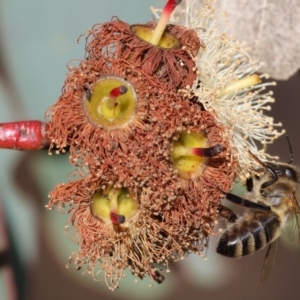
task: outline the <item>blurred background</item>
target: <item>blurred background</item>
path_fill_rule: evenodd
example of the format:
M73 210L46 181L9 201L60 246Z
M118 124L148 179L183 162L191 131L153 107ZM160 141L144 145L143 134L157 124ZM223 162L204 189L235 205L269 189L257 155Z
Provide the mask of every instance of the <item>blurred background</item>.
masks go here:
M259 252L252 256L237 260L223 258L214 252L217 239L212 239L206 261L196 255L191 255L183 261L171 265L171 271L162 285L155 284L149 288L150 278L135 283L135 279L129 273L121 283L118 291L110 292L104 283L94 282L90 275L83 275L73 267L66 269L67 259L77 246L66 238L63 231L67 216L45 210L48 192L58 183L68 181L67 174L73 169L68 163L68 156L48 156L46 151L32 153L4 150L0 150L0 300L12 299L31 300L70 299L74 300L85 299L192 299L299 299L300 291L300 253L299 248L289 245L282 237L276 264L270 277L262 289L258 289L258 282L265 251ZM165 0L132 0L128 1L64 0L41 1L35 0L20 1L14 0L0 0L0 122L33 119L43 120L45 110L54 103L59 96L66 75L66 64L73 58L81 59L84 55L84 37L78 45L77 38L95 23L102 23L110 20L113 15L129 23L144 23L152 19L149 6L163 7ZM271 112L277 122L282 122L290 137L295 155L295 166L300 164L299 114L300 110L300 76L296 73L291 79L281 82L273 89L276 101ZM289 151L285 137L281 137L268 149L272 155L279 155L282 161L289 161ZM13 293L13 282L17 282L17 291ZM9 243L10 250L6 251Z

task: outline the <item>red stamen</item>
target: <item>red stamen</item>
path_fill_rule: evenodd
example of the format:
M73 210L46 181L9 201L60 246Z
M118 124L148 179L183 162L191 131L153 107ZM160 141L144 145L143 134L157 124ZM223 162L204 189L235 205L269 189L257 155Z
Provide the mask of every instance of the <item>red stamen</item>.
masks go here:
M29 121L21 121L4 123L0 123L0 148L5 149L30 150L39 150L44 148L50 145L49 139L47 135L48 128L48 124L41 121L35 120Z

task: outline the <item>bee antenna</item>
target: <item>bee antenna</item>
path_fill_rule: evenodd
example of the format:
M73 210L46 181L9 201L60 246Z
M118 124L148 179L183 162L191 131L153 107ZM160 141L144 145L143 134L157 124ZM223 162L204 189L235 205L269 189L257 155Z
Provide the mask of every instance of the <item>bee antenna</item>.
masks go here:
M286 135L286 138L288 143L290 155L290 162L289 160L288 164L292 164L293 160L294 160L294 156L291 143L290 139L288 135Z
M266 164L262 161L254 154L249 150L248 150L250 154L254 159L257 163L259 163L262 167L267 168Z

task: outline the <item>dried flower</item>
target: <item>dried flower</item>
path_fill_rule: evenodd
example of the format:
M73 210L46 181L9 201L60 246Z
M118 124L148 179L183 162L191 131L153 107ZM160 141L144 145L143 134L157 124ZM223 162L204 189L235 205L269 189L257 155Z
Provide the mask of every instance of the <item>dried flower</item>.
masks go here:
M79 167L80 180L57 186L50 194L49 209L66 207L71 214L69 223L76 228L79 251L69 258L79 269L83 267L96 278L100 271L100 280L105 280L111 289L115 290L127 267L137 277L143 279L147 275L160 284L164 277L155 265L162 264L162 271L167 273L169 260L177 261L192 252L201 255L218 217L218 209L223 193L229 191L239 168L241 177L244 171L251 172L251 158L247 150L258 153L253 140L260 138L262 143L272 142L279 134L273 130L273 120L259 112L267 108L265 104L271 101L268 94L257 95L264 85L256 85L256 90L251 93L250 89L260 80L253 74L257 67L240 48L239 44L224 34L218 34L215 28L215 18L212 8L207 4L198 17L191 12L193 6L187 8L186 15L188 28L169 24L158 46L150 43L153 24L131 26L116 18L102 25L97 25L90 31L86 41L86 60L79 62L78 67L70 67L60 99L48 110L49 126L48 135L52 142L51 148L57 148L58 153L69 149L71 163Z
M90 163L91 158L96 160L106 156L105 152L113 150L121 141L125 144L129 142L132 137L133 131L144 127L143 120L146 116L146 101L150 96L151 78L139 73L123 77L123 69L116 63L109 68L105 68L105 62L101 60L95 61L81 61L78 67L70 67L70 73L65 82L62 95L59 99L47 112L47 116L51 118L49 132L49 136L52 140L52 146L63 152L67 146L71 154L70 158L72 162L77 164L86 163ZM112 99L109 95L121 87L125 88L126 92L121 93ZM159 91L151 89L154 93Z
M107 128L96 127L94 134L82 134L90 138L95 137L91 145L97 144L98 148L85 148L86 141L76 144L72 156L85 152L92 151L93 155L85 156L84 160L89 166L89 176L76 182L58 186L50 194L49 209L55 205L64 207L72 204L68 211L72 212L70 223L75 226L79 236L80 251L69 259L80 267L86 265L88 270L94 274L99 265L105 270L105 277L110 288L115 289L126 268L130 268L133 274L141 278L148 274L153 277L154 263L163 263L167 265L169 260L179 260L190 252L201 253L209 235L213 233L214 222L218 215L218 207L221 194L220 189L228 191L235 176L235 162L231 159L229 142L222 138L223 128L216 125L211 114L203 110L196 100L192 100L177 93L169 93L165 90L159 98L152 96L147 98L147 113L143 120L143 126L132 126L128 139L115 137ZM116 194L125 189L134 205L130 205L129 214L125 213L122 201L113 203L111 196L114 190ZM96 195L103 197L93 209ZM123 131L127 137L127 128L119 128L119 137ZM83 110L81 97L77 105ZM82 118L86 118L86 123L90 122L82 111ZM81 140L76 130L76 141ZM107 136L103 141L98 137ZM69 125L75 128L76 122ZM64 113L61 107L59 114Z
M201 46L201 42L193 30L189 30L181 26L169 25L166 29L160 43L156 46L148 42L150 39L155 24L151 22L143 25L141 24L130 25L122 21L117 18L113 18L110 22L95 25L90 31L86 41L86 59L93 60L105 59L113 65L115 59L122 59L130 66L134 66L135 70L144 72L150 76L157 79L157 84L159 82L169 87L170 90L192 84L196 77L194 61L191 60L190 53L196 54Z

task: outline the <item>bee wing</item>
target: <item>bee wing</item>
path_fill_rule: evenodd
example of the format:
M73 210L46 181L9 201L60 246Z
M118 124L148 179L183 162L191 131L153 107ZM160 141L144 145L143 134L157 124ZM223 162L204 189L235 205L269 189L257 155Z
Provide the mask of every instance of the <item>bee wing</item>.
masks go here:
M259 286L263 286L262 285L266 280L269 276L275 264L276 259L278 250L278 239L269 245L269 246L267 250L262 268L260 277Z
M294 194L291 198L290 201L289 210L289 214L287 218L287 221L285 226L284 231L290 241L295 243L300 244L300 210L298 202Z

